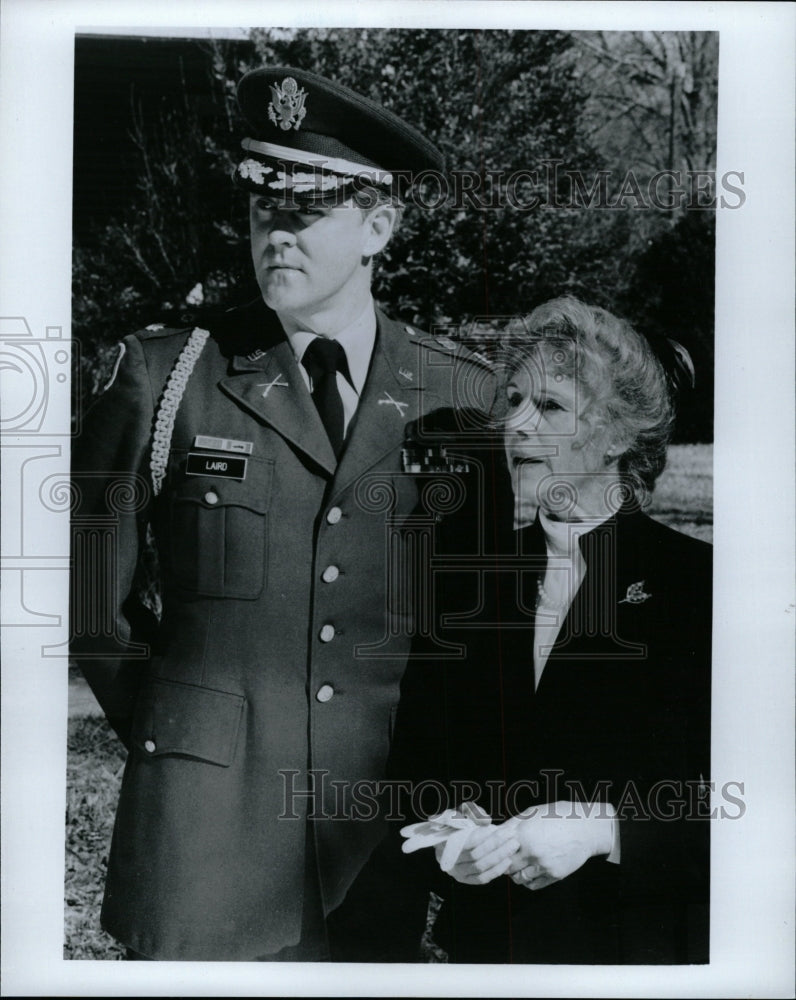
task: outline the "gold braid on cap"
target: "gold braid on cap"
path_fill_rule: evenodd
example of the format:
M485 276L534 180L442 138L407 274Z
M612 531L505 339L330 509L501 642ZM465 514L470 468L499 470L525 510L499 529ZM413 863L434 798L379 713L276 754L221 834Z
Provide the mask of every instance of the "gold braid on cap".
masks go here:
M154 495L159 496L165 478L171 442L177 411L189 379L209 335L209 331L196 327L190 335L179 356L170 374L156 414L150 461L150 466Z

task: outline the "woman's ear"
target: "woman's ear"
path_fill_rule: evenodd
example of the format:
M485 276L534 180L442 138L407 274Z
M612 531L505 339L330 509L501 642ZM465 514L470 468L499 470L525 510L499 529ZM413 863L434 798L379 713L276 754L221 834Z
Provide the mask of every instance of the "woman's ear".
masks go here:
M396 208L389 204L377 205L366 217L364 223L366 230L363 245L363 256L367 258L373 257L384 249L391 238L397 216Z
M612 441L608 446L604 454L604 462L606 466L613 464L619 460L626 452L629 446L625 442L619 441Z

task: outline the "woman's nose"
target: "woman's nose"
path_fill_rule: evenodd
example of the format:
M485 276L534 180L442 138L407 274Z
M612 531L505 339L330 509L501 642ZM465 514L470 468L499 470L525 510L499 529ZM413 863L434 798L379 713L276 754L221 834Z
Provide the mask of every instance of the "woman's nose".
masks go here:
M516 438L526 439L537 434L539 419L539 412L530 401L525 401L509 413L505 421L506 430Z

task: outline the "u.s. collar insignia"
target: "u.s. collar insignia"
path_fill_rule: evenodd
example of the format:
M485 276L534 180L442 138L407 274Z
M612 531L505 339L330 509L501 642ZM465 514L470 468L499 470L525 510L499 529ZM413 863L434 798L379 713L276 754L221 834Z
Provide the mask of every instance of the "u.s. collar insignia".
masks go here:
M644 580L629 585L625 598L624 598L617 603L622 603L639 604L644 602L653 595L644 592Z
M287 76L282 83L271 86L272 100L269 104L268 109L269 119L283 130L288 131L291 127L298 130L306 114L305 102L307 94L303 88L299 88L295 79Z

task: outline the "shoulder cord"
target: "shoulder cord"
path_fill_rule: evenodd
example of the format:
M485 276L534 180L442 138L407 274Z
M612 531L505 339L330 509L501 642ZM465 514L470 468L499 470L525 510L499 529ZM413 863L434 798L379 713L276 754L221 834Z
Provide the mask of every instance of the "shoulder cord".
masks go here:
M177 411L189 379L209 335L209 331L196 327L190 335L179 356L170 374L163 394L157 408L150 460L150 466L154 497L160 494L165 477L168 459Z

